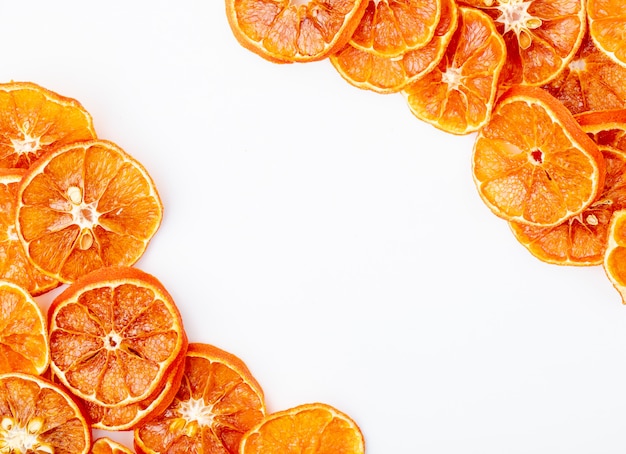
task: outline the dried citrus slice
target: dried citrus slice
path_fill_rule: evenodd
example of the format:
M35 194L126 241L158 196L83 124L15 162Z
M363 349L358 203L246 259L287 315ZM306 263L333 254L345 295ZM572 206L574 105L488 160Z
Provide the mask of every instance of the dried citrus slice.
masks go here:
M616 63L626 67L626 47L624 41L626 34L626 4L621 0L587 0L587 10L589 27L589 31L596 45L610 58Z
M506 57L506 51L503 39L497 32L493 20L478 9L463 6L459 7L458 26L448 46L445 54L436 68L403 89L411 112L418 118L429 123L442 130L455 134L466 134L476 131L488 121L498 88L498 78Z
M358 26L350 39L350 44L356 48L383 57L397 57L410 50L417 49L423 47L434 37L436 27L442 15L441 6L441 0L369 0L364 14Z
M95 440L91 448L90 454L133 454L131 450L123 445L107 437L102 437Z
M33 83L25 82L0 83L0 154L0 168L28 168L37 158L50 149L78 141L88 140L96 137L91 116L78 101L60 95Z
M518 86L510 89L499 98L489 123L478 132L473 151L473 176L481 198L495 214L507 220L525 224L546 227L556 225L583 212L597 197L604 184L605 164L602 155L591 138L586 135L568 110L558 101L541 88L529 86Z
M589 111L574 115L584 132L585 132L599 145L608 145L626 152L626 109L608 109L610 110L593 111Z
M361 431L357 424L346 414L327 404L319 403L313 403L302 405L268 415L263 421L246 433L241 441L240 454L299 454L303 452L309 452L317 454L336 454L340 453L361 454L365 453L365 442Z
M609 279L621 296L623 304L626 304L626 209L614 212L609 228L607 247L603 263L604 269Z
M37 303L25 289L11 282L0 280L0 373L13 372L22 372L36 375L40 375L47 369L50 359L46 324L43 312Z
M601 52L587 34L575 57L559 75L548 84L543 87L563 103L571 111L575 114L587 111L626 108L626 68L618 65Z
M59 286L60 282L39 271L30 261L27 257L23 246L19 239L16 229L16 199L19 184L25 172L23 169L0 169L0 215L0 279L5 279L14 282L22 287L35 297Z
M435 67L442 58L457 26L458 11L454 0L441 0L441 19L430 42L423 47L415 50L410 50L398 57L384 57L358 48L349 43L337 53L330 56L330 61L342 77L351 84L359 88L371 90L380 93L390 93L397 92L410 83L418 79Z
M17 197L17 232L31 262L44 273L64 283L70 283L82 275L99 268L116 265L121 266L133 265L141 256L161 223L163 207L154 183L145 168L137 161L116 145L108 141L95 140L76 143L54 150L41 157L27 172L20 184Z
M85 454L89 452L91 445L91 431L80 409L70 396L55 384L36 376L19 373L8 373L0 375L0 453L24 453Z
M514 223L510 224L517 239L535 256L541 260L550 263L564 265L600 265L603 260L607 242L608 228L613 212L617 210L626 209L626 152L605 146L599 146L604 158L606 170L604 187L599 197L587 208L581 213L566 220L557 226L543 228Z
M498 26L498 30L505 39L507 50L507 60L501 76L501 83L507 87L514 84L537 85L545 84L555 77L566 67L577 51L582 41L586 28L586 19L585 0L495 0L491 6L482 9L492 16Z
M187 340L178 308L164 286L153 276L138 269L129 267L108 267L89 273L70 285L54 299L48 311L48 318L51 359L51 368L54 375L71 393L85 400L99 405L113 407L135 403L146 399L164 385L163 381L178 364L187 347Z
M226 0L226 10L228 22L235 37L242 46L268 60L278 63L305 62L324 59L347 43L359 23L367 5L367 0L312 0L304 2L296 2L280 0Z
M187 353L185 371L182 383L175 398L167 409L160 415L149 420L134 431L135 448L138 452L149 454L168 452L201 452L207 454L216 453L237 453L240 440L245 432L262 420L265 410L263 391L243 361L237 357L214 346L200 343L190 343Z
M99 405L92 402L81 400L83 406L88 417L92 428L97 429L111 431L122 431L133 430L145 421L154 416L162 413L173 400L179 388L183 376L184 368L184 358L179 359L179 365L175 367L163 381L164 385L147 398L139 402L126 405L119 405L111 407Z

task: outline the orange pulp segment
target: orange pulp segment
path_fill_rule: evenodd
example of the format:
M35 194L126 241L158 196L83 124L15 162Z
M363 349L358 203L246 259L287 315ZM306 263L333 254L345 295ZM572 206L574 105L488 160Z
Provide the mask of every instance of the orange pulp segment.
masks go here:
M136 429L134 433L135 447L138 452L149 454L168 452L201 452L206 454L237 453L241 436L262 419L265 413L264 397L262 389L245 364L241 359L212 345L191 342L187 352L185 370L183 380L176 396L170 405L162 414L151 419Z
M348 83L362 89L368 89L380 93L392 93L397 92L413 81L418 79L431 70L437 65L443 56L457 26L458 11L454 0L441 0L441 19L438 24L433 37L425 46L415 50L410 50L398 57L384 57L358 48L349 43L336 53L330 56L330 61L338 72Z
M500 97L488 124L478 132L474 146L472 161L472 172L480 197L495 214L507 220L530 225L546 227L556 225L583 212L597 197L604 185L605 165L601 152L591 138L586 135L568 110L558 101L541 88L529 86L517 86L511 88Z
M618 64L626 67L626 47L624 41L626 34L626 4L621 0L587 0L587 11L589 27L589 31L596 45L610 58Z
M549 92L564 104L572 113L576 114L587 111L605 110L609 109L626 108L626 68L615 63L599 50L587 34L574 58L560 74L543 88Z
M46 324L43 311L27 291L14 283L0 280L0 373L13 372L21 372L40 376L48 367L50 356Z
M582 129L599 145L607 145L626 152L626 109L607 109L609 110L591 111L585 112L575 115L576 120L580 124Z
M70 283L90 271L108 266L132 266L142 255L161 223L163 207L154 183L145 168L136 160L116 145L108 141L94 140L75 143L52 151L43 156L27 172L20 184L17 197L17 232L31 262L44 273L64 283Z
M626 152L606 146L599 146L604 158L606 170L604 187L600 195L591 205L578 215L570 218L555 227L536 227L515 223L511 223L512 230L518 240L536 257L545 262L563 265L581 265L585 266L602 264L606 248L608 230L612 215L617 210L626 209Z
M27 168L47 150L74 142L92 139L96 137L91 116L78 101L60 95L33 83L25 82L0 83L0 168Z
M66 454L87 454L91 446L91 430L81 410L68 394L55 384L36 376L19 373L8 373L0 375L0 453L43 453Z
M95 440L91 448L90 454L133 454L131 450L119 443L107 437L102 437Z
M14 282L22 287L35 297L57 287L61 283L57 280L52 278L38 270L30 261L26 255L24 248L18 237L16 229L16 199L19 184L25 172L23 169L0 169L0 218L0 279L5 279Z
M321 403L310 403L267 415L263 421L246 433L241 442L239 454L299 454L303 452L311 452L317 454L363 454L365 450L365 444L363 436L359 427L348 415L327 404Z
M434 36L435 30L442 15L441 6L442 0L368 0L367 8L358 26L350 39L350 44L354 47L381 57L397 57L408 51L425 46Z
M623 304L626 304L626 210L620 210L615 212L611 221L609 228L607 247L603 263L604 269L609 279L620 295Z
M280 0L226 0L226 10L228 22L235 37L242 46L268 60L278 63L305 62L323 59L345 45L358 25L367 5L367 0L310 0L306 2L295 2Z
M497 33L493 20L478 9L463 6L459 7L458 26L441 61L434 69L403 89L410 110L418 118L431 124L440 129L453 134L467 134L476 131L488 121L494 102L498 87L498 79L506 57L506 49L502 37Z
M506 43L507 53L506 63L502 71L502 84L507 87L514 84L535 85L543 85L555 77L566 67L577 51L582 41L586 28L586 17L585 0L531 0L496 0L491 7L485 7L484 11L490 14L495 21Z
M153 276L136 268L126 267L111 267L97 270L84 276L68 287L54 299L48 311L48 319L52 373L73 394L84 400L103 406L116 407L132 404L146 399L163 386L163 381L177 365L187 348L187 339L177 306L163 285Z

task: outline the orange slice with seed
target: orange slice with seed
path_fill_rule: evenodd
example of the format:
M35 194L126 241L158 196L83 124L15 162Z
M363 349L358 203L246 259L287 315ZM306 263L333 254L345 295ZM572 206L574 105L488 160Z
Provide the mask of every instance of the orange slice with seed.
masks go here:
M495 214L509 221L543 227L558 225L567 219L580 214L596 199L604 186L605 164L601 153L592 139L585 134L572 115L561 103L541 88L529 86L518 86L510 89L500 97L488 124L478 132L474 146L472 172L480 197Z
M44 453L67 454L88 454L91 446L91 430L81 410L68 394L58 386L37 376L19 373L8 373L0 375L0 453Z
M45 274L66 284L91 271L108 266L131 266L141 257L161 223L163 206L152 178L141 164L118 146L109 141L94 140L72 144L53 150L40 158L25 174L18 189L16 231L31 263Z
M586 266L602 264L606 248L609 225L613 214L617 210L626 209L626 152L603 145L600 149L603 155L606 169L604 187L600 195L591 205L578 215L570 218L555 227L538 227L515 223L511 223L512 230L518 240L536 257L545 262L562 265L571 265Z
M239 358L214 346L200 343L190 343L186 356L184 377L176 396L168 408L162 413L136 428L134 432L134 441L137 452L148 454L155 454L165 452L201 452L207 454L237 453L241 437L264 417L265 411L263 391L243 361Z

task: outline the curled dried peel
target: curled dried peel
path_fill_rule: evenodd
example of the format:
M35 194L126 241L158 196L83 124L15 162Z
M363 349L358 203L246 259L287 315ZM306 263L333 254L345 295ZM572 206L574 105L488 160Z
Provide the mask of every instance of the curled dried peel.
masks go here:
M605 163L597 145L584 133L571 114L563 105L542 89L535 87L515 86L501 96L489 122L477 135L473 152L472 164L473 177L482 200L497 215L507 220L542 227L557 225L570 217L578 215L594 201L603 187L605 175Z
M270 61L278 63L307 62L321 60L345 45L358 25L367 5L367 0L312 0L304 3L279 0L226 0L226 13L232 31L235 37L242 46Z

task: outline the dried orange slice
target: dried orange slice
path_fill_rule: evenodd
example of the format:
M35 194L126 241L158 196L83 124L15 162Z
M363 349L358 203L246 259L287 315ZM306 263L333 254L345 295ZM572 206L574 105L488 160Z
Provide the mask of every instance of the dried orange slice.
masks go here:
M115 144L101 140L74 143L43 155L27 172L20 184L17 197L17 232L31 262L44 273L64 283L70 283L86 273L102 267L133 265L142 255L161 223L163 207L153 181L144 167Z
M295 2L280 0L226 0L226 8L227 18L234 36L242 46L268 60L278 63L307 62L321 60L342 47L347 43L359 23L367 5L367 0L312 0L304 2Z
M596 45L610 58L616 63L626 67L626 47L624 41L626 34L626 6L622 0L587 0L587 10L589 27L589 31Z
M435 30L442 15L441 6L441 0L369 0L364 14L358 26L350 39L350 43L353 47L381 57L397 57L408 51L421 48L431 41L435 34Z
M441 60L457 26L458 11L454 0L441 0L441 19L430 42L423 47L415 50L410 50L398 57L384 57L358 48L349 43L337 53L330 56L330 61L338 72L348 83L362 89L368 89L380 93L392 93L397 92L433 69Z
M78 141L88 140L96 137L91 116L78 101L60 95L33 83L25 82L0 83L0 153L0 168L28 168L37 158L50 149Z
M115 407L139 402L148 398L164 385L163 381L178 364L187 347L187 340L178 308L164 286L153 276L138 269L129 267L111 267L97 270L84 276L68 287L54 299L48 311L48 318L51 360L51 369L55 377L73 394L85 400L102 406Z
M206 454L219 453L237 453L240 440L245 432L262 420L265 410L263 391L243 361L237 357L214 346L200 343L190 343L187 353L184 377L175 399L164 412L134 430L135 447L138 452L149 454L168 452L201 452Z
M27 257L23 246L19 239L16 229L16 199L19 184L25 172L23 169L0 169L0 215L0 279L5 279L14 282L22 287L35 297L59 286L60 282L39 271L30 261Z
M88 454L91 446L91 431L80 409L68 394L56 385L36 376L19 373L8 373L0 375L0 453L24 453Z
M622 303L626 305L626 209L614 212L609 228L607 247L603 263L604 269L609 279L620 295L622 299Z
M599 197L587 208L581 213L566 220L557 226L543 228L514 223L510 224L517 239L536 257L545 262L563 265L578 265L585 266L602 264L606 248L608 229L613 212L617 210L626 209L626 152L606 146L599 146L604 158L606 170L604 187Z
M569 110L575 114L587 111L626 108L626 68L615 63L599 50L587 34L574 58L560 74L548 84L543 87L563 103Z
M357 424L346 414L327 404L319 403L313 403L302 405L268 415L263 421L246 433L241 442L239 454L299 454L303 452L309 452L317 454L336 454L340 453L361 454L365 453L365 442L361 431Z
M90 454L133 454L131 450L123 445L107 437L102 437L95 440L91 448Z
M463 6L459 7L458 26L447 48L445 55L436 68L403 89L411 112L418 118L429 123L442 130L455 134L467 134L476 131L488 121L497 92L499 75L506 58L506 49L503 39L497 32L493 20L478 9Z
M514 84L544 85L554 78L568 65L580 46L586 29L586 20L585 0L496 0L493 5L482 9L492 16L498 26L498 30L505 39L507 50L507 60L501 76L501 83L507 87Z
M598 111L589 111L574 115L581 127L597 144L610 146L626 152L626 109L610 109Z
M119 405L111 407L99 405L92 402L81 400L83 406L88 417L92 428L97 429L111 431L125 431L134 429L153 416L161 414L173 400L180 386L184 370L184 358L179 359L179 365L175 367L163 381L164 385L156 390L151 396L139 402L126 405Z
M43 312L37 303L25 289L11 282L0 280L0 373L13 372L22 372L36 375L40 375L47 369L50 359L46 324Z
M605 165L602 155L591 138L586 135L568 110L558 101L541 88L529 86L518 86L510 89L501 96L495 107L490 122L478 132L474 146L472 172L480 197L495 214L507 220L525 224L546 227L556 225L583 212L597 197L604 186Z

